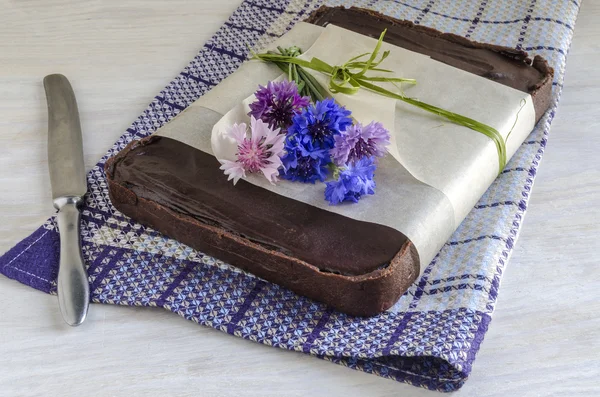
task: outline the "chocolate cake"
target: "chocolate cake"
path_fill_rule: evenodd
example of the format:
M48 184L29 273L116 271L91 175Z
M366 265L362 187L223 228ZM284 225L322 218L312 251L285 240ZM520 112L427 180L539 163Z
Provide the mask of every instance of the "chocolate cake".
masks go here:
M192 247L308 297L325 303L345 313L362 316L374 315L391 307L416 279L420 272L418 255L411 241L399 231L383 225L356 220L282 196L241 180L234 186L223 174L215 157L171 138L152 136L131 143L116 156L108 160L105 167L111 199L115 207L128 216ZM461 37L390 18L367 10L323 7L309 17L308 22L323 26L329 23L376 38L384 28L388 29L385 40L395 45L428 55L439 61L531 94L538 120L549 105L553 70L538 56L531 60L524 51L473 42Z

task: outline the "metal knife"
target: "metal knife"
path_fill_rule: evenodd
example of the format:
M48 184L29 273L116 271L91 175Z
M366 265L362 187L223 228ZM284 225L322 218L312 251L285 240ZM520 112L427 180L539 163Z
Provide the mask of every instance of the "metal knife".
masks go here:
M43 80L46 94L48 109L48 160L54 207L58 210L57 221L60 238L60 258L57 288L59 305L62 316L66 323L72 326L80 325L85 319L88 311L90 291L86 269L82 255L80 239L80 208L87 189L83 156L82 136L77 104L71 85L65 76L58 74L47 75Z

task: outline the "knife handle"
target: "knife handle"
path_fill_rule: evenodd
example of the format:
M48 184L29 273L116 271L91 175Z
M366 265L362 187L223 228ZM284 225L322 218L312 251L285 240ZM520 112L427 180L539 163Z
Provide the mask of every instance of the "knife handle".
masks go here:
M58 279L58 297L60 310L66 323L72 326L80 325L85 320L89 305L90 291L88 278L81 251L80 236L80 214L79 207L83 201L80 197L68 196L55 199L53 204L58 210L57 220L60 237L60 255Z

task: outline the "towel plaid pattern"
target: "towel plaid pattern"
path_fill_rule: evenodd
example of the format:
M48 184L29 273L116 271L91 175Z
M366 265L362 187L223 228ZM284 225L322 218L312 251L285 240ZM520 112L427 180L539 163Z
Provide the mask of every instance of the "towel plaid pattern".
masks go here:
M273 346L303 352L355 369L434 390L451 391L458 389L467 378L490 321L498 295L500 281L518 234L561 91L566 59L579 6L578 0L445 1L441 0L245 0L179 76L157 95L141 116L134 122L88 175L88 192L82 218L83 255L88 265L93 301L98 303L163 307L191 320L236 336ZM151 134L236 69L247 57L247 44L260 48L280 36L322 4L365 7L398 18L465 36L474 40L521 48L533 54L542 54L556 70L552 106L498 178L425 271L421 279L387 312L373 318L355 318L339 313L194 250L130 220L111 206L102 165L131 141ZM0 273L48 293L55 293L59 242L54 217L0 258Z

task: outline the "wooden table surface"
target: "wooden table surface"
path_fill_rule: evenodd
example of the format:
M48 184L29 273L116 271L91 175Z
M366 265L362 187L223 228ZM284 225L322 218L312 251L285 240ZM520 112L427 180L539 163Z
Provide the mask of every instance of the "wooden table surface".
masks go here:
M586 0L582 7L569 57L563 96L517 246L503 280L500 297L489 331L479 353L471 377L456 396L493 396L600 395L600 156L600 67L600 1ZM88 170L141 112L157 92L180 71L237 6L240 0L155 2L123 0L118 2L84 1L0 1L0 252L4 252L35 229L52 211L46 152L46 105L41 80L46 73L61 72L69 77L77 93L83 129L86 165ZM296 396L319 395L369 396L407 395L432 396L436 393L344 368L312 357L255 344L198 325L160 309L92 305L87 323L77 329L63 325L55 298L0 276L0 396L37 395L60 396L214 395L231 396Z

